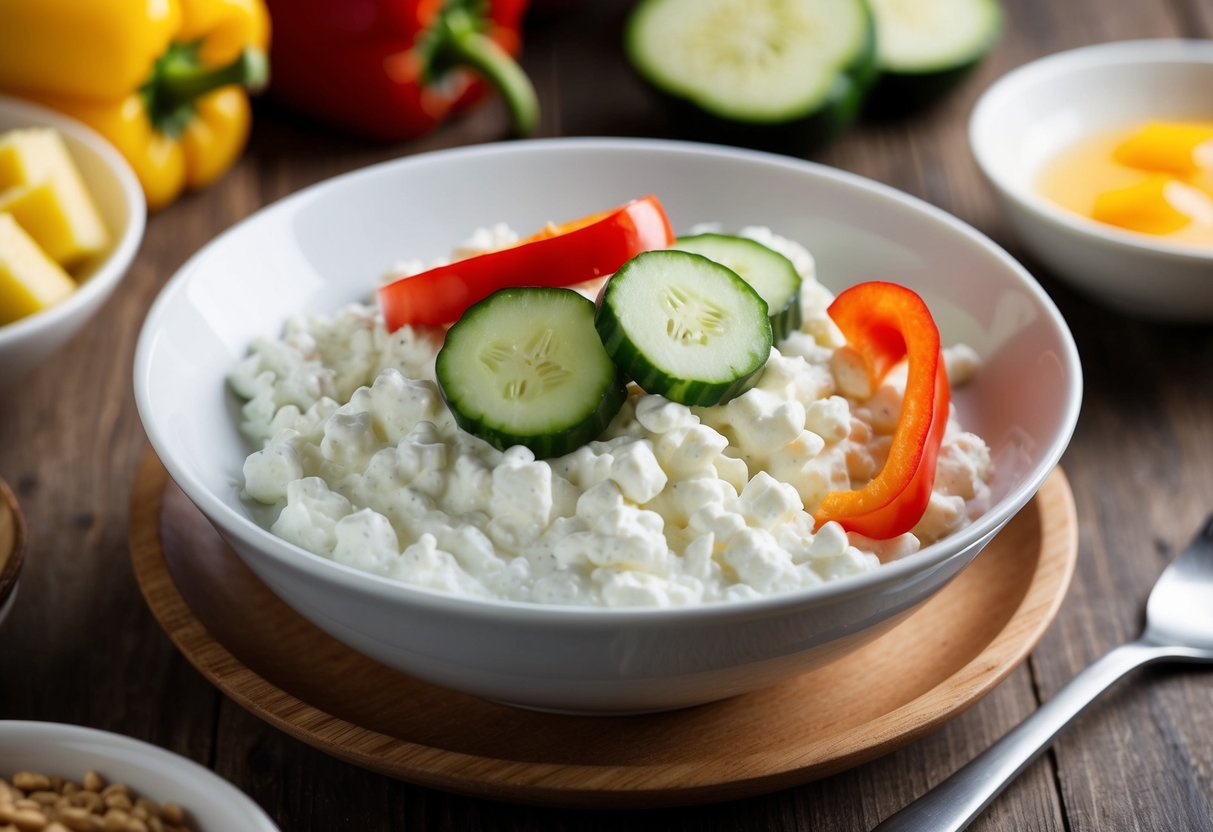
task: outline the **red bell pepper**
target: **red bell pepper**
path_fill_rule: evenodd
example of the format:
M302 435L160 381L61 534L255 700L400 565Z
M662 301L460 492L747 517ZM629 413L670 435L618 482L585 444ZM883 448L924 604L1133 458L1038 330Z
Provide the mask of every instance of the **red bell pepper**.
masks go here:
M484 79L502 94L510 110L517 134L531 133L538 121L538 104L532 85L512 58L520 49L519 25L528 0L267 0L275 30L270 56L272 70L271 93L287 105L328 123L380 140L397 141L419 136L482 96Z
M675 239L668 219L657 197L651 195L614 209L557 226L551 226L512 246L445 265L395 281L379 289L379 300L389 332L407 324L440 325L456 321L468 307L501 288L516 286L570 286L613 273L625 262L645 250L668 247Z
M908 357L907 381L902 407L886 461L881 471L861 490L829 492L813 514L818 525L834 520L847 529L875 539L887 539L911 530L925 512L933 488L937 458L949 414L950 391L937 328L925 303L917 294L897 284L872 281L842 291L827 310L852 347L864 360L873 390L891 366Z

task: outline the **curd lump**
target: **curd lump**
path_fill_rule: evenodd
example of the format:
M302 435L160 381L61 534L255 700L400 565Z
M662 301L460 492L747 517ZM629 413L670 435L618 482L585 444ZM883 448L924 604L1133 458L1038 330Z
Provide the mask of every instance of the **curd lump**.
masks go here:
M788 255L802 276L803 328L776 346L756 387L723 405L693 409L631 387L629 400L601 438L564 456L540 462L521 445L502 452L456 426L435 385L434 364L443 330L406 327L389 334L374 306L352 305L333 315L291 319L277 340L258 340L230 375L230 385L244 399L242 431L259 447L243 464L245 496L272 507L271 532L305 549L353 567L418 586L462 595L551 604L621 607L665 607L752 598L797 589L874 569L957 530L986 508L992 471L987 444L949 418L930 504L915 530L890 540L869 540L828 522L815 532L811 511L828 491L860 486L881 469L900 410L904 373L870 392L862 366L825 313L832 296L814 278L813 258L803 247L757 227L740 232ZM454 256L464 257L514 242L518 236L501 226L477 232ZM944 351L953 386L973 376L978 358L965 346ZM405 263L392 276L422 271L423 263Z

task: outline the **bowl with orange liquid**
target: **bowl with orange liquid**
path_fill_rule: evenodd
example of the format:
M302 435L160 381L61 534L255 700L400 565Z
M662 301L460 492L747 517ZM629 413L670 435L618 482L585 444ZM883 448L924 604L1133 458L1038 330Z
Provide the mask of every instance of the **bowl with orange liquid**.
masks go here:
M1011 226L1025 247L1048 268L1092 297L1126 313L1149 318L1196 322L1213 320L1213 94L1213 40L1146 40L1102 44L1052 55L1016 69L992 85L980 99L969 122L970 144L980 167L995 190Z

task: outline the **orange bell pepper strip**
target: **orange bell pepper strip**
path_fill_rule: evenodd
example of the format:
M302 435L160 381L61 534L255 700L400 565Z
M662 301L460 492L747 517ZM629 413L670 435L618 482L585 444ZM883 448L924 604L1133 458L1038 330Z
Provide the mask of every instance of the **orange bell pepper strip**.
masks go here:
M937 459L949 413L950 391L937 328L924 301L915 293L897 284L875 281L857 285L840 293L827 310L851 347L863 358L873 389L895 363L908 358L907 382L902 407L884 467L863 489L829 492L813 514L818 526L834 520L847 529L875 539L889 539L913 529L925 511L933 488Z
M609 211L547 228L509 247L464 259L395 281L379 289L378 296L389 332L406 325L440 325L454 322L471 306L499 289L516 286L570 286L609 275L634 256L650 249L668 247L675 240L667 215L657 198L650 195Z

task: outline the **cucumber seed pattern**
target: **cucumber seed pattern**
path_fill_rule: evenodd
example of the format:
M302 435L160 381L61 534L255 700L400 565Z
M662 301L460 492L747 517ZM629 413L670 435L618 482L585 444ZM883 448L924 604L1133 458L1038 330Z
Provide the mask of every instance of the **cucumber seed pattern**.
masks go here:
M687 32L684 42L673 46L682 46L688 60L710 69L726 65L731 71L752 74L757 70L782 66L787 53L800 42L819 42L828 37L814 21L796 13L797 9L784 6L749 2L719 3L698 21L688 21Z
M727 312L721 305L679 286L670 285L661 288L658 294L663 309L666 315L666 334L673 340L685 345L694 344L707 345L711 337L722 335L727 329Z
M554 330L546 328L533 335L522 345L497 342L490 344L478 356L481 363L504 382L502 397L510 401L529 401L562 385L572 374L570 370L550 356L557 351L559 345Z

